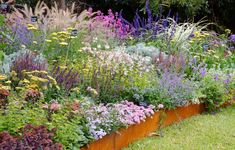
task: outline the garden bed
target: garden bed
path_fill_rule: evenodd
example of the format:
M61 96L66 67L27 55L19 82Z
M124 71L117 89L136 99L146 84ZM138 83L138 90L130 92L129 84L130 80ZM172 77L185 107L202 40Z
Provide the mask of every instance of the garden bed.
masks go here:
M118 131L109 135L107 135L101 139L98 140L91 143L86 146L81 148L81 150L120 150L123 148L127 147L132 142L147 136L151 133L159 129L160 125L159 123L160 119L161 112L157 111L159 112L155 112L153 116L149 117L143 122L139 124L132 125L125 129L121 129ZM194 104L182 107L177 107L179 108L164 111L165 112L165 116L162 124L161 127L165 127L191 117L192 116L200 114L205 111L205 105L203 104ZM232 102L226 102L220 107L225 107L231 105Z

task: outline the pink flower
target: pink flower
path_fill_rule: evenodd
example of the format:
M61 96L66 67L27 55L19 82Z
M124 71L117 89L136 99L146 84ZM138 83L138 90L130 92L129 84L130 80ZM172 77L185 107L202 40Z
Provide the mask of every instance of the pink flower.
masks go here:
M158 109L163 109L164 107L164 105L163 104L159 104L158 107Z
M52 103L50 106L50 110L55 111L59 110L61 107L61 105L56 102Z

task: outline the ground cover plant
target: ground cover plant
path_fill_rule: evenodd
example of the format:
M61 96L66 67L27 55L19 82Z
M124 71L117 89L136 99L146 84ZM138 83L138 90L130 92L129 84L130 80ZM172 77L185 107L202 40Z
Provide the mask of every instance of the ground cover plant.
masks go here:
M140 123L160 109L170 109L193 104L205 103L209 112L215 112L220 105L235 98L235 68L234 64L235 60L234 48L235 44L235 36L228 28L222 35L206 29L209 23L203 21L196 23L191 22L179 23L178 15L174 16L169 15L164 17L155 15L150 10L149 2L147 0L146 5L147 18L142 17L137 13L132 22L128 22L120 13L113 12L110 8L107 12L95 11L90 8L78 14L74 13L74 4L71 9L60 9L56 3L50 7L43 2L38 2L34 9L26 5L21 9L14 8L11 13L0 15L0 98L0 149L23 149L27 147L34 149L42 148L57 149L77 149L92 141L100 139L109 134L127 126ZM40 141L33 141L29 144L23 141L33 133L36 137L42 134L46 136L40 137ZM14 145L7 144L6 139L12 141Z

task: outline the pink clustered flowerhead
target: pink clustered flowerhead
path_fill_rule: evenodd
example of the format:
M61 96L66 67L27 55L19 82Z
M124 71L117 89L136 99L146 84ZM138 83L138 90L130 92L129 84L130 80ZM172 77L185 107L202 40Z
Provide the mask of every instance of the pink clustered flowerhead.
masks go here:
M50 104L44 104L42 107L45 109L49 109L47 110L53 111L53 112L58 110L61 109L61 104L60 104L57 102L53 102Z
M108 14L106 15L100 11L98 11L96 12L95 21L102 23L104 27L105 27L115 32L116 33L114 33L117 38L124 39L128 35L131 30L129 25L123 22L122 21L122 20L117 12L114 14L112 10L110 8L108 11ZM92 8L89 8L88 11L88 13L91 17L92 12Z
M114 104L114 107L118 112L120 116L120 120L123 124L127 125L131 125L139 123L142 121L145 121L146 118L149 117L154 114L153 107L149 106L150 107L145 107L136 105L132 102L126 101L124 101L118 104Z
M116 104L112 104L102 105L104 104L96 105L92 105L91 107L85 108L84 113L84 115L88 123L87 125L92 136L97 140L112 132L114 128L118 127L131 125L139 123L142 121L145 121L146 118L154 114L153 107L154 106L145 107L136 105L132 102L124 101L123 102Z

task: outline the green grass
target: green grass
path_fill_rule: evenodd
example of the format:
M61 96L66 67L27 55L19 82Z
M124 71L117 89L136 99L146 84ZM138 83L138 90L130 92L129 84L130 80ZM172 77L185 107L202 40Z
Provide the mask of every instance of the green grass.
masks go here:
M124 150L224 150L222 149L229 150L235 150L235 105L222 109L223 110L214 115L205 114L196 116L186 120L178 124L167 127L162 130L163 134L163 137L156 136L154 137L149 137L136 142L130 145Z

